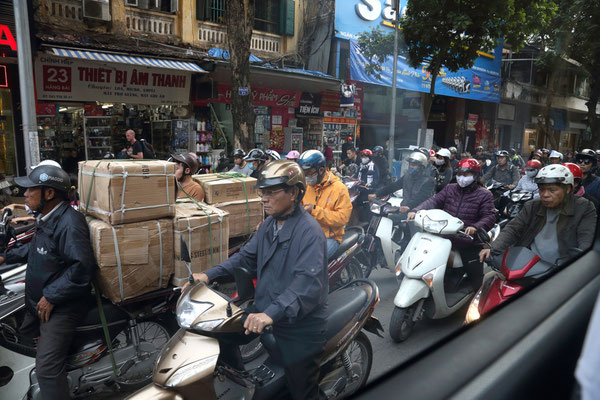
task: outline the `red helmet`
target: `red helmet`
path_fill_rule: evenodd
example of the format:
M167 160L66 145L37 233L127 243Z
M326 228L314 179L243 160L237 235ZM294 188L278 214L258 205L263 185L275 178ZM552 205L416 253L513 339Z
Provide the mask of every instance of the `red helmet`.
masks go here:
M573 175L575 179L582 179L583 177L582 171L580 167L576 164L567 162L568 163L563 163L561 164L569 169Z
M531 160L530 160L526 163L526 167L531 168L541 169L542 168L542 164L540 161L533 159Z
M373 156L373 154L371 150L369 149L365 149L360 152L361 157L362 156L369 156L367 157L372 158Z
M436 156L436 152L432 149L429 150L430 157L434 157Z
M458 164L457 165L457 172L470 172L475 174L479 174L481 171L481 167L476 159L472 158L467 158L460 160Z
M347 139L348 142L351 142L352 141L352 137L350 135Z

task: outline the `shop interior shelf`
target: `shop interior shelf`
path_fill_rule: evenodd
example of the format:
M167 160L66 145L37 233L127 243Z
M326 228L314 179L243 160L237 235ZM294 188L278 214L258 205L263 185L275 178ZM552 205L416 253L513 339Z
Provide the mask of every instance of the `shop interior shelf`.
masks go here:
M111 136L88 136L89 139L103 139L112 138Z
M110 148L113 146L88 146L88 149L103 149Z
M111 126L95 126L87 125L86 128L89 131L95 129L102 129L111 128Z

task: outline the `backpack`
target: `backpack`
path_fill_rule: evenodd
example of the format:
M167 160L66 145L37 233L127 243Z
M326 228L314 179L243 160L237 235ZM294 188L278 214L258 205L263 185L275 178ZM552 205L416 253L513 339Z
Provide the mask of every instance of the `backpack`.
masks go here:
M143 159L156 159L156 154L154 149L152 145L144 139L140 139L139 141L142 145L143 149Z

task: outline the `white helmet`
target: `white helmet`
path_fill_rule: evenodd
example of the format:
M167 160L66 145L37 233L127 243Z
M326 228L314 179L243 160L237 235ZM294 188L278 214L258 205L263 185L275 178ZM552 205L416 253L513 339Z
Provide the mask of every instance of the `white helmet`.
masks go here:
M563 154L555 150L552 150L549 155L548 157L551 158L559 158L562 162L563 156Z
M574 177L572 173L568 167L558 164L553 164L542 168L538 173L535 178L535 183L539 184L550 183L558 183L568 185L574 185Z
M281 158L280 154L277 151L269 149L265 151L266 154L275 160L280 160Z
M451 151L445 148L442 148L438 150L436 154L437 155L448 158L452 157L451 156Z
M426 167L428 162L428 158L423 153L419 151L414 151L416 152L411 153L407 161L410 163L413 163L421 165L422 167Z
M61 165L57 162L53 160L43 160L38 164L30 167L31 171L32 170L39 166L44 166L44 165L57 167L62 169Z

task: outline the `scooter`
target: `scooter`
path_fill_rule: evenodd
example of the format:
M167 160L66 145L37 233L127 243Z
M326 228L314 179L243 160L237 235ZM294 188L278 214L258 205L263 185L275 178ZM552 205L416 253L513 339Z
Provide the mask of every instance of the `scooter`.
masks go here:
M347 176L342 176L342 182L344 183L348 190L351 202L353 207L350 219L347 225L352 226L361 226L365 229L369 221L368 214L368 194L372 193L372 189L365 186L363 182L355 178Z
M399 289L394 299L394 308L390 323L390 335L394 341L399 342L406 340L412 332L415 323L425 316L432 319L441 319L454 313L470 300L474 293L466 277L460 253L452 249L451 240L441 235L450 235L463 234L464 222L442 210L418 210L414 220L415 227L420 230L412 238L396 265L396 275L401 281Z
M502 217L505 219L511 220L517 216L522 209L526 202L534 198L534 194L531 192L523 190L509 192L506 196L509 200L504 210L500 210Z
M35 218L30 216L24 217L15 216L12 208L9 206L4 209L0 218L0 252L4 252L4 250L27 243L32 240L35 233Z
M235 361L240 356L235 354L238 346L229 347L227 353L221 352L226 341L238 340L247 341L243 326L246 315L244 306L255 297L251 274L243 268L237 268L234 273L239 296L232 299L203 283L192 284L182 295L177 306L177 319L181 328L163 349L157 361L152 384L134 394L130 399L247 399L289 398L283 369L272 360L279 355L279 349L271 327L267 327L261 337L271 356L258 368L246 370ZM320 359L321 367L319 385L322 392L330 399L348 397L364 385L368 377L372 362L372 350L370 341L361 329L377 334L382 330L381 324L371 315L379 297L377 285L370 281L359 279L331 293L328 300L328 322L325 337L327 342ZM185 260L187 254L182 245L182 254Z

